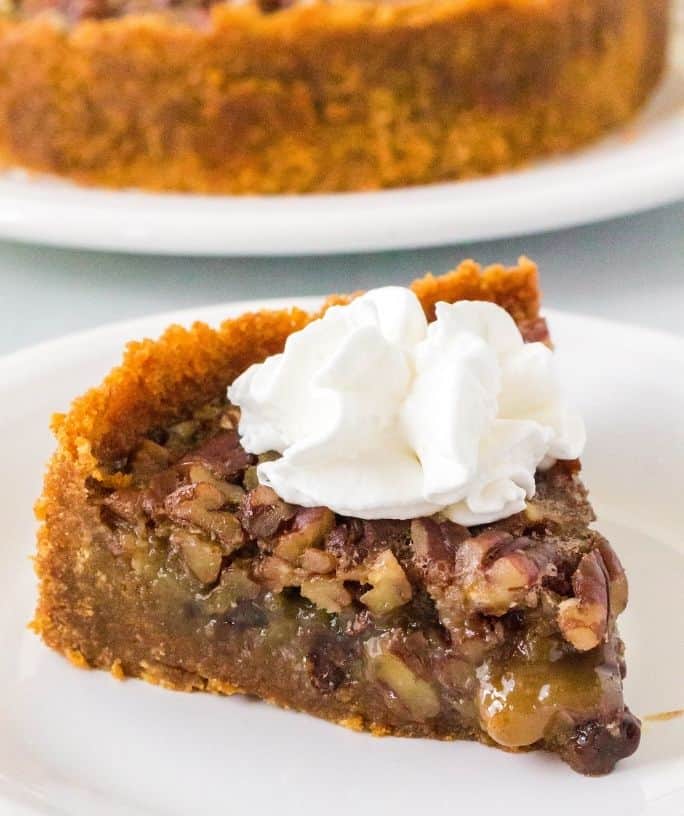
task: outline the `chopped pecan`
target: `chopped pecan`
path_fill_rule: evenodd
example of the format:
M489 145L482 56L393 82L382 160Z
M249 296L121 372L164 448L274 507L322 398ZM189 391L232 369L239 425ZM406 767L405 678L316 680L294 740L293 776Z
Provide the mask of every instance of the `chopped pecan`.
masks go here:
M188 419L176 423L169 428L170 435L178 438L185 443L189 444L193 437L200 427L200 423L194 419Z
M525 593L535 585L539 577L539 570L535 563L521 551L515 551L498 558L485 573L486 580L489 586L483 599L484 604L499 610L507 611L519 601L520 592Z
M209 484L220 492L223 498L223 504L239 505L246 492L238 485L222 480L215 478L211 472L203 466L198 464L194 464L189 466L188 476L191 483L196 484Z
M166 448L150 439L144 439L140 444L131 458L131 467L137 478L147 477L169 466L170 460L170 453Z
M222 561L221 548L202 535L179 529L170 534L170 542L181 550L186 564L190 571L204 584L212 583L218 578Z
M225 479L233 478L242 472L254 461L254 457L246 452L240 443L236 430L223 430L184 456L178 464L182 466L194 464L200 464L209 469L215 476Z
M363 523L358 519L346 519L341 523L336 525L326 537L324 546L327 551L334 555L342 569L347 570L359 565L368 555L368 549L363 538Z
M301 558L301 565L304 570L309 573L324 574L335 571L336 565L336 560L332 553L313 548L306 549Z
M372 584L372 589L361 595L360 599L374 614L379 615L385 614L408 602L412 596L412 587L391 549L386 549L369 564L365 582Z
M143 492L134 488L122 488L112 493L104 499L103 504L114 516L131 524L136 524L140 519L143 509Z
M145 512L149 517L154 518L160 514L164 514L164 502L167 496L178 488L181 480L179 471L173 467L155 474L150 480L147 487L143 492L142 499L142 505Z
M558 622L560 630L566 640L579 651L587 651L597 646L605 638L608 622L609 600L607 574L599 551L595 550L582 557L572 577L572 584L575 597L562 601L558 609Z
M239 514L242 525L251 538L268 539L275 535L283 523L295 516L296 508L282 500L271 488L264 485L258 485L245 496L241 504Z
M198 507L211 511L220 509L224 502L223 495L219 489L208 483L195 484L183 485L165 498L164 504L167 514L174 519L192 521L192 509Z
M244 533L236 516L229 512L220 510L224 503L224 497L220 489L209 483L201 483L181 487L165 498L164 504L166 511L171 519L189 523L198 527L220 542L224 554L229 555L244 544Z
M542 527L553 530L562 530L566 537L571 530L582 531L595 517L587 496L587 492L578 477L580 463L576 460L559 460L550 469L537 472L537 488L535 497L528 503L524 512L511 518L511 521L519 519L523 527Z
M302 581L300 588L301 595L309 600L318 607L332 613L340 613L344 607L351 605L352 597L341 580L332 577L322 576L315 576Z
M354 613L353 617L347 619L344 623L344 631L346 635L352 635L357 636L365 633L374 627L374 620L372 615L368 609L364 608Z
M375 679L389 687L399 700L406 708L413 719L417 721L423 721L439 715L440 709L440 704L438 696L434 688L427 682L418 676L397 656L388 652L384 652L370 656L370 666L371 672Z
M324 575L304 566L298 567L290 561L274 555L265 555L257 564L254 571L254 577L272 591L279 592L286 587L300 587L301 595L310 600L317 606L331 612L338 612L353 601L341 578ZM311 549L310 553L318 553L322 562L313 565L327 571L334 569L334 563L330 564L331 555L322 551ZM313 559L309 558L309 566Z
M241 413L240 409L236 406L228 405L223 412L219 420L219 426L226 430L238 430Z
M458 554L459 565L462 571L468 573L481 569L485 562L491 563L497 554L503 552L507 547L509 550L514 538L510 533L498 530L489 530L466 540L459 549Z
M531 550L533 542L525 537L514 537L508 533L499 531L488 531L464 542L458 553L459 566L462 572L466 600L473 610L489 615L501 616L517 605L536 606L536 595L530 592L537 588L543 575L554 569L544 549L535 552Z
M420 572L433 584L446 585L453 577L455 565L455 554L459 544L470 536L466 528L448 521L440 523L431 518L420 518L412 521L410 529L414 563Z
M275 592L281 592L285 587L298 586L302 579L299 573L292 564L275 556L266 556L257 563L254 570L254 577L265 585L269 589Z
M141 490L134 488L123 488L115 491L103 500L103 507L116 518L135 526L144 524L146 517L155 518L160 514L164 515L164 502L167 495L178 489L179 475L175 468L169 468L155 474L149 479L148 486Z
M616 618L626 608L628 599L628 583L627 578L621 563L617 555L610 545L605 539L601 539L598 545L600 553L608 575L610 614Z
M297 511L291 530L280 535L274 548L274 554L291 562L297 562L307 548L313 547L322 544L325 537L333 528L335 519L332 511L324 507L304 508Z
M532 500L526 503L524 513L526 520L533 524L539 524L543 522L546 516L541 502Z
M226 511L215 512L207 511L200 511L199 516L200 522L198 526L202 527L220 542L224 555L229 555L241 548L245 541L243 532L240 523L234 515Z

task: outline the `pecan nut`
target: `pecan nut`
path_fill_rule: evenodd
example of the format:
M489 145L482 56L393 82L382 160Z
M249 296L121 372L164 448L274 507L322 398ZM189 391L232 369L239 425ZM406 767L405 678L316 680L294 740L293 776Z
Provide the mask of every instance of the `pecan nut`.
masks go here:
M301 566L306 573L325 574L335 571L337 563L335 556L329 552L313 548L309 548L303 552L301 559Z
M411 522L410 532L414 564L431 584L445 586L451 581L455 566L455 554L459 544L469 537L469 532L466 528L452 522L445 522L439 523L431 518L418 518Z
M352 602L352 597L341 580L332 577L322 576L315 576L302 581L300 588L301 595L311 601L314 605L331 613L340 613L344 607L349 606Z
M459 550L459 565L462 572L465 597L468 604L473 610L487 615L500 616L517 606L535 606L537 601L534 592L539 586L542 578L555 569L542 549L532 552L533 542L524 536L516 538L508 533L500 531L488 531L466 541Z
M332 530L335 520L333 512L326 507L317 507L313 508L303 508L297 511L291 531L280 535L274 548L274 554L279 557L292 562L297 562L306 550L311 547L322 545L325 536Z
M174 531L170 537L171 544L175 546L182 552L185 563L192 574L201 582L205 584L213 583L219 577L222 561L222 555L220 547L212 542L202 535L179 529Z
M187 454L180 462L180 466L199 464L211 471L217 478L228 479L236 477L254 461L254 457L246 452L240 443L238 433L234 430L222 430L215 435Z
M228 555L240 548L244 543L244 536L241 525L234 514L220 509L225 503L224 493L216 486L207 482L201 482L197 484L186 485L178 489L166 497L164 504L165 510L171 519L187 523L199 528L221 544L223 554Z
M258 539L268 539L275 535L283 524L294 516L295 508L281 499L271 488L264 485L258 485L244 497L241 505L239 515L242 525L250 537Z
M372 588L360 596L360 601L366 605L374 614L379 615L385 614L408 602L412 596L412 588L404 571L391 550L387 549L382 552L369 564L365 582L372 584Z
M618 556L606 540L601 540L598 546L608 577L610 614L616 618L626 607L628 598L628 584L626 575Z
M604 638L607 632L609 611L609 596L607 572L599 551L595 550L582 557L572 577L572 586L575 597L562 601L558 609L558 624L561 632L566 640L579 651L587 651L597 646Z
M430 719L438 715L441 709L439 697L434 687L415 673L405 662L395 655L385 651L378 654L370 654L374 647L368 653L371 673L375 680L387 686L405 708L413 720L420 722Z

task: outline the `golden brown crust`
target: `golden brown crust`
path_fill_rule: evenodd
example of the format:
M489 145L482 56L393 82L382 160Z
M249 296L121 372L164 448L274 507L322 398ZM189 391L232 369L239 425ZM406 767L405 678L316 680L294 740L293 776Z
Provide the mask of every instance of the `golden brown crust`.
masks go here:
M337 3L298 4L269 16L252 4L215 6L205 27L164 16L134 14L113 20L80 22L71 29L45 19L0 21L0 158L6 163L67 176L86 183L202 192L265 193L372 189L481 175L507 169L542 155L569 151L633 116L655 85L664 66L669 0L407 0L375 3L350 0Z

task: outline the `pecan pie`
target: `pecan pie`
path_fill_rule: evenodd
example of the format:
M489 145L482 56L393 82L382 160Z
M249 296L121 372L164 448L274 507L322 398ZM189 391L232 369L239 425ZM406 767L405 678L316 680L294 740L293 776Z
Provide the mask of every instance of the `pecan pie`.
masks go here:
M218 193L267 193L358 190L418 184L490 174L520 165L541 156L569 151L595 139L634 115L658 82L664 64L670 0L244 0L3 0L0 12L0 159L5 163L98 185Z
M615 620L627 603L626 576L611 545L591 526L594 516L579 476L579 461L562 461L536 474L536 492L523 511L499 521L468 528L437 516L405 520L365 520L337 515L325 507L302 507L287 503L257 479L258 459L243 448L238 431L239 410L226 399L226 388L247 366L281 350L287 337L315 316L294 310L247 314L213 329L198 322L190 330L172 325L159 340L130 343L121 366L53 422L59 446L50 464L38 510L41 523L36 564L41 590L34 626L46 643L77 663L183 690L247 693L373 734L475 740L513 750L540 748L555 752L582 774L603 774L638 747L641 725L623 704L621 682L626 667ZM445 276L419 279L412 286L430 320L437 301L478 300L495 302L510 312L526 341L550 341L539 307L536 267L523 258L515 268L481 268L469 260ZM325 304L348 302L339 296Z

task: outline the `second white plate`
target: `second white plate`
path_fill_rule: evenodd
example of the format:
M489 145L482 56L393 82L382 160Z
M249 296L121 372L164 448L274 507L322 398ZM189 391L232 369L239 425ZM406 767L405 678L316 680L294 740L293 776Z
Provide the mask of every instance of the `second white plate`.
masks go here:
M540 162L527 169L486 179L365 193L262 197L208 196L106 191L18 173L0 175L0 238L79 248L146 253L198 255L272 255L334 253L410 248L488 239L544 231L628 214L684 198L684 37L681 32L673 39L672 65L660 91L638 120L624 130L591 147L569 156Z

